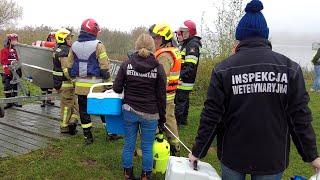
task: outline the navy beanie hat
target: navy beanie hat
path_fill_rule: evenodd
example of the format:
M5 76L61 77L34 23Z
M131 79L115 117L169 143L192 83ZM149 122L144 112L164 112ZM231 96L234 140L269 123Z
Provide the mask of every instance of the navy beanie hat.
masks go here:
M246 14L242 17L236 29L236 39L240 41L251 37L261 37L267 39L268 39L269 35L269 29L267 25L267 23L261 11L263 9L263 5L261 1L257 0L253 0L249 3L248 3L245 9Z

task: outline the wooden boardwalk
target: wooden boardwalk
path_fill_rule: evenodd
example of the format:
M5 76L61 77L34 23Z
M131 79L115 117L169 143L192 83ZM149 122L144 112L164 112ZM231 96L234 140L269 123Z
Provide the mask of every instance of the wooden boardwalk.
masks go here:
M60 139L72 137L67 134L61 134L59 126L60 112L60 108L57 106L47 106L43 108L38 104L28 104L20 108L14 108L6 110L5 118L0 118L0 157L14 156L18 155L25 154L31 151L46 147L48 142L52 139ZM94 126L102 126L100 118L92 115L92 119ZM78 133L82 133L81 126L78 126ZM60 104L57 101L56 104Z

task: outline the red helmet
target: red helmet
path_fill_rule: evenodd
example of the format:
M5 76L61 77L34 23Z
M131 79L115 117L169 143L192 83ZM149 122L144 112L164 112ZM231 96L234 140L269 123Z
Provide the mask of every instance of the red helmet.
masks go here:
M97 22L93 19L87 19L82 23L81 28L81 30L87 32L96 36L97 36L101 29L100 28Z
M10 33L12 34L7 34L7 39L10 41L15 38L16 39L18 40L18 35L15 33Z
M195 36L197 34L196 25L193 21L189 20L186 20L180 27L179 29L182 31L186 29L188 29L190 34L190 36Z
M48 34L47 41L52 41L50 40L55 39L55 34L57 33L53 32L51 32Z

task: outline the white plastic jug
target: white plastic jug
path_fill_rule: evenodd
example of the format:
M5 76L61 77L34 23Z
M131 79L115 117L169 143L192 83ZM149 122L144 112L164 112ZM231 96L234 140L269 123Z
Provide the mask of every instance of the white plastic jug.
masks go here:
M318 173L312 176L309 180L320 180L320 172L318 172Z
M213 167L209 164L205 162L198 161L198 170L194 170L194 168L190 163L188 159L189 158L171 156L170 155L167 167L166 172L165 180L221 180L221 178Z

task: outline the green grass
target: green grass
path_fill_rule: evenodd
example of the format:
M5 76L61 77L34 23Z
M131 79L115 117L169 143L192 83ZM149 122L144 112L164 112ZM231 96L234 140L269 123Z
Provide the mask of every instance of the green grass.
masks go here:
M105 130L97 127L94 131L95 140L94 144L87 146L83 145L83 137L79 135L63 140L53 140L50 144L48 148L35 151L23 156L13 157L0 161L0 175L1 179L112 179L110 180L122 179L121 149L122 151L123 140L112 142L105 142ZM309 164L303 162L293 146L290 157L291 158L289 169L285 172L284 179L296 175L301 175L306 177L310 177L314 173ZM190 112L190 118L189 125L180 129L180 137L191 149L199 122L199 118L201 107L191 107ZM208 162L220 172L219 162L216 157L215 148L215 141L207 156L203 161ZM141 167L141 158L134 157L135 171L140 173ZM315 106L320 99L320 95L316 94L312 94L312 100L310 104L311 108ZM319 129L320 122L314 121L314 127L317 133L318 140L320 138ZM319 110L313 109L314 115L314 119L320 119ZM157 174L154 179L164 179L164 175ZM183 149L181 153L182 156L187 156L187 151Z
M52 140L47 148L35 151L25 155L0 159L0 179L59 179L103 179L114 180L123 179L122 172L122 166L121 153L123 145L123 140L108 143L105 139L105 130L102 128L95 128L93 132L94 133L95 141L92 145L88 146L83 145L84 139L81 134L62 140ZM190 149L194 141L199 123L199 118L202 107L203 102L201 100L190 107L189 120L188 126L181 128L179 132L181 138ZM292 143L289 168L285 172L283 179L287 179L295 175L300 175L306 177L310 177L314 172L308 163L304 163ZM320 106L319 108L320 97L320 93L310 93L311 100L309 105L313 113L313 124L318 140L318 149L320 149L320 121ZM208 162L220 172L219 162L217 158L215 149L216 143L214 141L206 157L203 161ZM141 170L141 158L134 156L135 173L139 174ZM158 174L152 179L164 179L164 175ZM187 156L188 152L184 149L182 149L180 156ZM310 89L311 81L307 80L307 89ZM193 100L199 99L196 97L192 97ZM39 90L32 86L33 90ZM194 92L193 96L198 95Z

